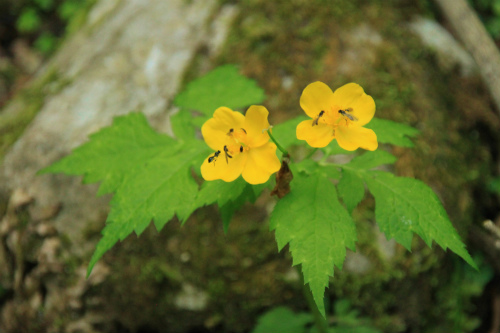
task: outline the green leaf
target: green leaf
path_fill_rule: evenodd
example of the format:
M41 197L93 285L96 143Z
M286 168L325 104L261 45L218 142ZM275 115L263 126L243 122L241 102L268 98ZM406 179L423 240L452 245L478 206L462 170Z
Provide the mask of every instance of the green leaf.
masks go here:
M212 116L213 112L219 107L224 106L234 109L242 108L254 104L259 104L264 100L265 96L263 90L253 81L239 74L237 66L231 65L226 65L217 68L204 76L193 81L188 84L182 93L175 98L174 104L182 108L189 110L197 110L208 116Z
M82 1L74 0L65 0L57 9L59 17L65 21L69 21L78 11L84 7L84 3Z
M34 32L41 27L41 19L38 12L35 8L31 7L26 7L21 13L18 19L17 18L16 26L19 31L27 33Z
M291 119L277 125L273 126L272 134L279 143L286 149L293 145L298 145L305 142L297 139L296 134L296 128L298 124L302 121L309 119L308 117L304 116L298 116L298 117Z
M34 43L34 47L41 52L45 54L49 54L51 52L55 50L57 43L57 39L53 34L44 32L38 37Z
M408 138L414 137L419 134L419 131L415 128L388 120L378 118L374 118L364 127L374 130L377 136L378 143L387 143L392 144L397 146L408 147L413 147L414 145L412 141Z
M388 239L393 238L410 251L413 233L418 234L429 247L433 240L445 250L449 248L465 260L472 267L477 268L448 217L446 212L435 193L424 183L415 179L403 177L397 177L389 173L378 171L369 171L364 174L369 189L375 198L376 206L375 214L377 223Z
M166 150L136 168L127 177L123 183L117 190L111 202L111 210L106 222L106 226L102 232L103 236L99 242L89 264L88 275L95 264L102 256L108 250L119 240L125 239L130 233L134 232L139 235L143 232L152 220L159 232L176 213L180 220L186 220L192 211L192 203L195 199L198 191L198 186L191 176L189 168L193 163L198 162L205 149L199 145L181 146L174 150Z
M396 162L396 157L389 153L383 150L379 149L372 152L368 151L361 155L357 156L346 165L349 167L359 169L368 170L384 164L392 164Z
M302 264L302 270L304 277L304 282L309 284L315 301L321 314L325 317L325 310L323 301L324 291L328 285L329 277L334 274L333 266L342 267L346 254L346 247L355 250L356 228L350 216L343 207L338 200L335 186L321 175L312 174L308 177L300 173L294 171L294 179L291 185L291 192L278 201L270 219L270 228L275 231L276 240L280 251L288 242L293 259L293 265Z
M175 135L179 140L187 141L196 139L195 134L195 127L193 123L193 117L191 112L182 109L170 118L172 128Z
M495 179L490 180L487 186L488 190L494 193L496 193L500 194L500 177L493 178Z
M324 153L327 156L340 154L347 155L353 154L356 152L354 151L348 151L340 147L337 141L338 140L332 140L326 147L322 148L320 148Z
M312 315L307 313L295 313L285 307L276 307L259 317L258 322L252 333L275 333L279 332L286 333L301 333L305 332L305 326L312 321Z
M192 212L192 206L198 192L198 185L191 176L190 167L194 164L200 165L207 154L207 147L201 141L193 140L186 144L180 143L167 136L155 132L149 125L143 114L133 113L128 115L115 118L112 125L91 136L88 142L74 150L71 154L40 172L60 172L77 175L85 175L85 182L102 182L99 190L100 194L115 192L105 227L102 232L103 236L99 242L88 267L89 274L97 260L119 240L123 240L134 230L139 236L152 220L159 231L176 214L181 221L186 220Z
M203 183L194 203L195 209L197 208L215 203L220 207L226 204L240 195L246 188L247 184L241 176L232 182L225 182L221 180L207 181Z
M84 183L92 183L102 181L97 195L114 192L123 181L125 176L133 169L166 150L171 153L172 149L178 149L176 141L165 135L155 132L149 125L144 115L140 113L132 113L114 119L112 126L105 128L90 136L90 140L74 150L72 154L58 161L52 165L40 171L40 173L64 173L70 175L85 175Z
M315 161L311 159L305 159L300 162L295 164L294 165L297 171L306 173L307 174L317 173L322 176L326 178L333 179L341 179L341 174L339 166L333 164L325 163L321 162L321 163Z
M221 180L209 181L204 182L193 204L193 211L200 207L216 203L219 208L225 233L227 233L230 222L234 213L238 210L247 202L254 202L266 186L266 184L256 185L251 185L247 183L241 177L232 182L225 182Z
M355 207L360 203L363 198L365 194L365 188L363 179L359 176L357 172L352 171L349 169L342 169L342 177L339 182L337 186L338 191L339 195L342 199L347 209L351 214Z

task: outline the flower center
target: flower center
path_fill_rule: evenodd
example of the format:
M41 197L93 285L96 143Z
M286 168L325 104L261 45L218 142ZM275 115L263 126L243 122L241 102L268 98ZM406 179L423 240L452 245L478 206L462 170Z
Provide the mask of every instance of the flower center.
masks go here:
M228 153L232 155L236 155L244 152L249 150L248 143L247 145L248 140L247 133L244 128L234 129L236 128L231 128L227 134L226 144L224 149Z
M354 108L341 108L338 106L334 106L327 110L321 110L317 116L313 120L312 126L318 125L322 123L331 126L335 130L339 125L348 127L352 122L358 121L357 117L352 114Z

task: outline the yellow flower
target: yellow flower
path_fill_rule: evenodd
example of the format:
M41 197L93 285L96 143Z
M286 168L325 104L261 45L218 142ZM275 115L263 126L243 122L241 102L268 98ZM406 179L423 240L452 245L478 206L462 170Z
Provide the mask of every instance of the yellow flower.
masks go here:
M353 151L360 147L372 151L378 148L377 137L373 130L362 127L373 118L375 111L375 103L372 97L364 93L363 88L355 83L349 83L339 88L334 92L324 83L318 81L308 85L303 92L300 99L300 105L307 115L313 119L301 122L297 127L296 132L297 138L306 141L310 146L318 148L326 146L335 138L340 147L346 150Z
M276 154L277 145L269 141L269 135L266 130L270 127L268 120L268 111L264 106L253 106L249 108L245 116L226 107L220 107L214 113L213 118L209 119L202 127L202 134L207 145L215 151L206 158L201 166L201 174L205 180L212 180L221 179L227 182L233 181L241 175L249 184L258 184L265 183L271 175L279 170L281 164Z

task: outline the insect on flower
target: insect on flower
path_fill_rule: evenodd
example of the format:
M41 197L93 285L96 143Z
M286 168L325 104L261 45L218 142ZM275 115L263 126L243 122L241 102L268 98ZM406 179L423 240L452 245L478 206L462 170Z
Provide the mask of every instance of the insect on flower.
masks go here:
M325 84L318 81L308 85L304 90L300 99L300 105L304 111L311 119L300 122L295 130L298 140L305 140L311 147L320 148L327 146L332 140L336 140L341 148L351 151L361 148L373 151L378 147L377 137L374 131L363 126L370 122L375 112L375 103L372 97L366 94L361 86L355 83L349 83L333 91Z
M324 115L325 111L321 110L317 117L313 120L312 125L313 126L315 126L316 125L317 127L319 119Z
M265 107L253 105L247 111L245 116L226 107L220 107L214 113L213 117L206 122L201 129L203 137L208 146L217 152L203 162L201 166L201 173L204 179L209 181L220 179L227 182L233 181L241 175L249 184L261 184L267 182L271 175L279 170L281 164L276 154L276 144L269 142L270 138L266 129L270 127L268 120L268 112ZM216 159L222 151L224 152L226 164L220 163L211 168L210 163Z
M217 150L214 154L214 155L209 157L208 159L208 163L214 162L214 168L215 166L215 162L217 159L220 153L221 153L220 150Z
M346 117L352 121L358 121L358 118L348 112L352 112L353 110L352 108L348 108L344 110L339 110L338 113Z
M228 163L228 158L232 158L232 157L229 153L229 151L227 147L227 145L224 146L224 151L227 165Z

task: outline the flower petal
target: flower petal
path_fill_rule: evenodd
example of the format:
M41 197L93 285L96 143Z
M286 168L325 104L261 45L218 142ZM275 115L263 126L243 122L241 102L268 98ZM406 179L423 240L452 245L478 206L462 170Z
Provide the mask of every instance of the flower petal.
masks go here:
M242 173L243 178L250 184L261 184L266 182L273 173L279 171L281 164L276 154L277 147L274 143L268 142L262 146L248 150L248 158Z
M247 111L245 116L245 120L243 126L247 134L247 143L249 147L258 147L263 145L269 141L269 136L267 132L262 130L269 128L268 116L269 114L268 110L265 107L261 106L252 105Z
M353 123L354 126L362 126L368 123L373 118L375 111L375 103L372 97L366 94L361 86L355 83L349 83L337 89L333 94L335 99L334 104L343 109L351 108L354 109L350 113L359 120Z
M208 146L215 151L222 149L227 139L227 134L231 128L242 128L245 118L241 113L232 110L226 107L219 107L214 113L213 117L204 123L201 129L204 139Z
M377 137L373 130L362 127L352 127L354 126L347 127L343 126L339 126L336 130L336 138L340 147L344 149L349 151L353 151L360 147L364 149L372 151L376 150L378 146Z
M333 134L333 130L331 126L324 124L320 124L312 126L314 120L305 120L298 124L296 131L296 135L299 140L305 140L311 147L320 148L327 146L335 137Z
M230 182L233 181L240 176L247 160L248 154L244 153L235 155L226 162L224 152L221 152L219 156L216 160L209 163L208 160L212 155L208 156L204 161L201 167L201 173L203 178L208 181L220 179L226 182Z
M317 117L320 112L330 110L334 105L334 96L332 91L325 83L318 81L310 84L305 88L300 98L300 104L302 108L309 117L313 118Z

